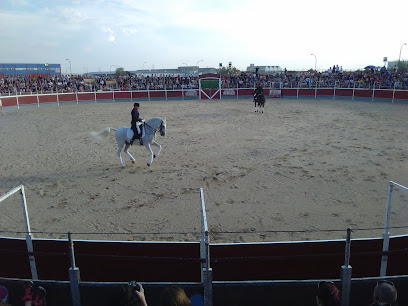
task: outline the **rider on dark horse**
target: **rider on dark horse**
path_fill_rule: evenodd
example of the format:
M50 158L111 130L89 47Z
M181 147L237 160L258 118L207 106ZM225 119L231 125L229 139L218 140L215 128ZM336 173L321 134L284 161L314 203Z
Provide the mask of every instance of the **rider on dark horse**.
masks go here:
M257 101L258 103L259 99L262 99L263 93L263 87L258 83L256 88L255 88L253 96L254 96L255 110L256 113L257 111Z
M140 139L141 137L141 131L139 125L136 123L140 122L144 122L144 119L140 118L139 115L139 103L134 103L134 107L131 112L132 119L131 123L131 127L134 133L134 135L131 141L130 140L130 145L132 145L134 140L136 139Z

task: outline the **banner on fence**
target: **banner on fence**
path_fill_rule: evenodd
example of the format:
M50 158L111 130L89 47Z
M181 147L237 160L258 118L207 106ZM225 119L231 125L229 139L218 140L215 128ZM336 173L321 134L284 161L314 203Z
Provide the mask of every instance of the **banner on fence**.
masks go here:
M187 97L198 97L198 91L196 90L187 90L189 91L184 91L184 96Z
M269 92L269 97L272 98L281 98L281 90L279 89L280 90L274 89L270 89Z
M236 91L233 89L226 89L222 91L222 95L227 96L234 96L236 95Z

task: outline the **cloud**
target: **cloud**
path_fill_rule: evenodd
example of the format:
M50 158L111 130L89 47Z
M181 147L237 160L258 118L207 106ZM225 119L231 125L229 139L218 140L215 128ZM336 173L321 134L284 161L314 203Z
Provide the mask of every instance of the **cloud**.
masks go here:
M133 35L131 34L136 34L138 31L136 27L124 27L123 29L122 27L122 32L126 34Z
M107 41L110 42L115 42L116 38L115 32L110 28L109 27L106 27L102 28L102 30L103 32L108 34Z

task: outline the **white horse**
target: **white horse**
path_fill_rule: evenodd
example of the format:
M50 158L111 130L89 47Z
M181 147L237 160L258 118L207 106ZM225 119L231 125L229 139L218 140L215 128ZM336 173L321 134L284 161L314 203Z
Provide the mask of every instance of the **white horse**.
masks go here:
M161 136L165 136L166 130L166 119L156 117L147 121L143 124L142 131L142 137L141 139L143 144L150 153L150 157L147 166L151 166L153 159L159 155L161 151L161 145L156 142L155 139L156 132L160 131L159 132ZM115 129L111 127L108 127L99 132L92 132L91 134L95 137L101 137L106 138L111 130L115 130L115 137L118 145L118 149L117 153L120 165L123 169L125 167L122 160L121 155L121 151L124 145L125 145L124 151L129 157L134 164L135 160L131 154L128 151L133 134L132 133L128 134L130 127L122 127ZM157 151L154 155L152 150L151 145L158 147ZM134 144L141 144L137 138L134 142Z

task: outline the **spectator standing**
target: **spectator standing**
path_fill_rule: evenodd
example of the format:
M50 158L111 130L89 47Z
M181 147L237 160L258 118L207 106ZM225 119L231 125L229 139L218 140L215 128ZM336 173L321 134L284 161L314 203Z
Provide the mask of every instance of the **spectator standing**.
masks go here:
M397 297L397 290L392 282L388 281L379 281L375 287L374 289L373 296L373 300L375 302L370 305L374 306L398 306Z
M160 301L160 305L163 306L189 306L192 304L191 303L187 296L185 292L181 287L177 286L171 286L166 288L165 288L161 294Z
M340 290L335 286L333 282L322 281L318 283L318 287L316 299L316 302L318 306L340 306L341 304Z

